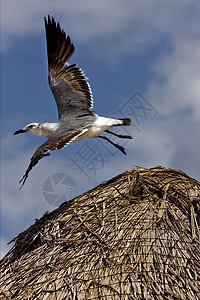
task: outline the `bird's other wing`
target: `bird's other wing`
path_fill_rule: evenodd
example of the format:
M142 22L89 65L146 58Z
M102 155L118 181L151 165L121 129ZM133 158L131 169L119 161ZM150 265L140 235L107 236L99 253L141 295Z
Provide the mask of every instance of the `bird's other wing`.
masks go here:
M53 17L48 16L48 20L44 18L45 23L47 46L48 63L49 79L49 84L56 101L58 109L59 119L65 118L67 115L71 114L75 116L85 114L92 114L91 109L93 105L93 100L91 90L89 85L81 69L77 68L75 64L69 66L68 62L74 52L75 48L70 39L61 28L59 23L56 23Z
M32 169L39 161L41 159L46 156L48 156L50 155L49 151L60 149L66 146L70 143L79 135L86 131L87 130L86 128L79 131L78 131L70 133L57 137L52 137L50 138L37 149L32 157L31 157L29 166L28 167L24 175L20 181L19 183L22 183L20 189L22 188L28 177L29 173Z

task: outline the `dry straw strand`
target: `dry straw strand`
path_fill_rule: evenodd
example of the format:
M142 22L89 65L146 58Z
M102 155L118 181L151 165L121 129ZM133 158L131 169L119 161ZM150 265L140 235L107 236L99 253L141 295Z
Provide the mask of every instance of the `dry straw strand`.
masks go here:
M147 169L139 167L119 175L74 199L64 203L58 208L50 213L47 213L26 230L13 238L14 246L0 262L1 270L0 279L0 299L69 299L74 300L91 299L185 299L189 300L200 299L200 183L179 170L169 169L159 166Z

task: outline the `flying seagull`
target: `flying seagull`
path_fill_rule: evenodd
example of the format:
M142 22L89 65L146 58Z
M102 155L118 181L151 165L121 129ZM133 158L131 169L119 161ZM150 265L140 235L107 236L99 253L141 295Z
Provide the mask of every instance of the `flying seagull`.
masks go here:
M14 135L25 132L39 135L48 138L35 152L31 158L30 163L23 177L20 181L22 188L32 168L37 164L39 160L46 156L50 155L49 151L60 149L71 143L79 141L88 138L102 138L109 142L123 153L126 154L125 149L120 145L113 142L106 136L100 136L104 131L120 138L133 138L128 135L119 135L110 131L109 128L116 126L127 126L132 124L130 118L119 119L107 118L99 116L92 111L93 103L93 99L90 87L85 76L80 68L75 64L69 65L69 61L74 52L75 48L70 39L61 28L59 23L56 23L53 17L48 16L48 19L44 18L46 33L48 64L48 73L49 85L54 96L57 106L59 119L57 123L30 123L20 130L15 131Z

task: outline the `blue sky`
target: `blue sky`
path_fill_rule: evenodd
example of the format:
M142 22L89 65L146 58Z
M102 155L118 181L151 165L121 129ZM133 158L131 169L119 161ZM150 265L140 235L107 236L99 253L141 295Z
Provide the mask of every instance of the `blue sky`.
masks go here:
M1 2L1 142L2 154L1 159L2 183L1 202L1 256L10 248L6 244L16 234L21 232L34 223L35 218L40 218L45 212L56 208L55 202L51 205L44 195L44 183L57 174L70 177L77 187L68 197L78 195L94 187L104 181L135 166L150 167L158 165L181 170L200 181L200 161L199 157L200 141L200 46L199 23L200 5L199 1L176 0L178 1L138 0L124 1L116 0L104 1L81 0L65 1L49 1L6 0ZM76 49L70 62L78 64L89 79L94 98L94 111L102 116L120 117L124 114L132 118L133 126L125 129L135 138L125 144L127 155L115 151L111 145L95 140L82 141L69 146L63 150L52 152L50 157L43 159L31 172L23 189L19 190L19 181L23 175L36 148L44 142L44 138L32 135L13 136L13 132L32 122L57 122L56 106L47 82L47 67L46 46L43 17L49 14L59 21L66 33L70 35ZM62 186L56 186L54 195L63 195ZM141 110L141 104L145 109Z

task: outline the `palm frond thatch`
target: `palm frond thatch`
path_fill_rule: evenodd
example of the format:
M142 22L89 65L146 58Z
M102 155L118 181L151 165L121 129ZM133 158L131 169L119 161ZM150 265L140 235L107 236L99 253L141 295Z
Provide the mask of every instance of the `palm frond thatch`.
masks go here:
M151 169L138 168L124 173L102 184L90 191L68 202L63 203L58 209L46 214L33 225L14 239L15 244L0 263L1 272L0 281L1 299L165 299L200 299L200 183L180 171L164 168L159 166Z

